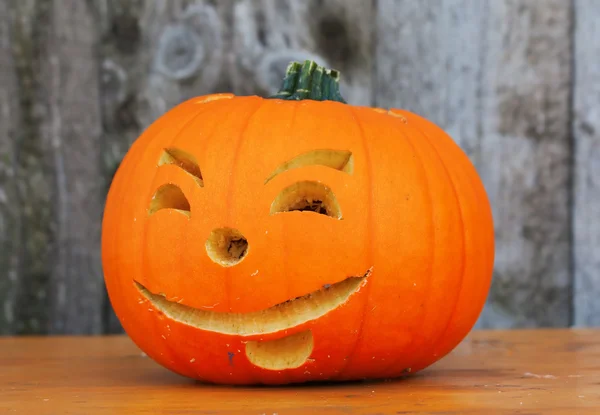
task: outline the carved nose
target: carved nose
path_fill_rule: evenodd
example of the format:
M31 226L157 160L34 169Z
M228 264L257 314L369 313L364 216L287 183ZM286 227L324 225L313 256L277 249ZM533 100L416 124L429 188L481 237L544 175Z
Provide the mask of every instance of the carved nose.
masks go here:
M249 248L248 241L239 230L231 228L223 227L214 229L209 236L205 245L208 256L214 262L224 267L231 267L237 265L247 256Z

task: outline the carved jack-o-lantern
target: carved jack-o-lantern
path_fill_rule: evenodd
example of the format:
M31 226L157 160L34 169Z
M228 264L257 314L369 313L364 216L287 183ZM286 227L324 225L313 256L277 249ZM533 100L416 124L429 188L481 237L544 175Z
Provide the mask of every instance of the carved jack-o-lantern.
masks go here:
M136 344L157 362L183 375L212 382L237 384L394 377L423 369L449 352L470 330L482 309L490 284L493 259L493 230L491 212L483 186L468 158L443 131L423 118L406 111L347 106L338 94L338 74L308 62L290 65L282 91L272 99L218 94L187 100L158 120L134 143L115 176L107 200L103 225L103 263L109 295L122 325Z

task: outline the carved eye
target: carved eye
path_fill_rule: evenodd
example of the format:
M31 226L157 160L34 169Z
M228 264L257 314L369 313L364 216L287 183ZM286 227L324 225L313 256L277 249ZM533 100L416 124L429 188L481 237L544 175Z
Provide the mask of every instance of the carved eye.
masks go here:
M189 217L191 214L190 203L180 187L172 183L168 183L159 187L153 196L148 209L149 216L163 209L173 209ZM176 148L165 148L158 162L158 167L165 165L175 165L193 177L196 182L200 187L204 186L203 178L196 158L191 154L183 150Z
M340 220L342 219L341 209L332 190L321 183L314 181L302 181L293 184L282 190L272 203L270 210L271 214L295 211L305 211L325 215ZM317 149L299 155L281 164L265 179L265 185L275 177L288 171L294 169L318 165L334 169L352 176L354 168L354 161L352 152L345 150Z
M188 200L181 189L174 184L169 183L158 188L153 196L149 206L148 213L151 215L162 209L173 209L189 217L190 217L190 205Z
M301 211L312 212L325 215L339 220L343 219L340 207L334 194L331 189L321 183L313 181L303 181L292 184L281 191L274 200L271 206L270 213L273 214L295 211Z

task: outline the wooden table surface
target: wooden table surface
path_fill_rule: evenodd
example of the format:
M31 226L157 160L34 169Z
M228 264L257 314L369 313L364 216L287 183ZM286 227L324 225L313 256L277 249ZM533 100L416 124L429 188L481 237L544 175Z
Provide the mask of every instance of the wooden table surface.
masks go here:
M451 354L427 370L402 380L276 387L232 387L205 385L172 374L146 357L124 336L96 337L0 338L0 413L45 414L276 414L281 415L296 414L487 414L504 413L527 414L600 414L600 330L539 330L535 331L475 331Z

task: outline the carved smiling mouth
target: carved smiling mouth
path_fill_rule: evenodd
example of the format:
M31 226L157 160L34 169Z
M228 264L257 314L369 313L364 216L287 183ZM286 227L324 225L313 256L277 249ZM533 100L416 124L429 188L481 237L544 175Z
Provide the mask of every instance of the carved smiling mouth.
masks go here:
M339 282L294 299L289 300L266 309L247 313L217 312L195 308L167 300L163 295L154 294L145 288L142 284L134 282L140 292L154 307L162 312L171 319L200 329L229 335L250 336L273 333L292 328L309 321L315 320L335 309L347 301L351 295L358 291L372 271L368 270L362 277L349 277Z
M343 304L363 286L371 272L371 268L361 277L349 277L337 283L259 311L244 313L218 312L199 309L168 300L162 295L152 293L139 283L135 282L136 287L145 298L157 309L173 320L203 330L229 335L250 336L273 333L292 328L313 320L320 318ZM266 341L247 341L245 349L246 355L250 362L257 366L272 370L292 369L302 366L310 357L313 347L313 337L310 329L274 340Z

